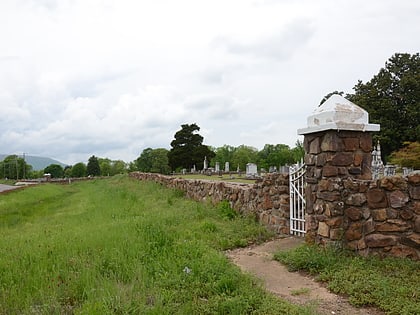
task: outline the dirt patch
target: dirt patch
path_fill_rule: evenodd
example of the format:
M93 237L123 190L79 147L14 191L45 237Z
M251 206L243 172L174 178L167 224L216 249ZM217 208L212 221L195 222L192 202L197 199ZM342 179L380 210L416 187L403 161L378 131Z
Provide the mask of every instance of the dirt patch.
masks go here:
M378 315L386 314L377 309L369 307L359 308L350 305L346 298L332 293L311 277L297 272L289 272L286 267L278 262L273 260L273 253L277 251L291 249L304 242L302 238L288 238L278 239L259 245L227 251L227 256L238 266L244 271L252 274L261 279L265 285L266 289L274 294L295 304L306 305L313 305L319 314L348 314L363 315L367 314Z

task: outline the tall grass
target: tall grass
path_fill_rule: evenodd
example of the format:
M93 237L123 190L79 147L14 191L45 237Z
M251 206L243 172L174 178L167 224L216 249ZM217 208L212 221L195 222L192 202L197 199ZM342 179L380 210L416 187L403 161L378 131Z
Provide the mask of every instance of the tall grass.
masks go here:
M181 192L164 188L155 183L135 181L123 176L109 179L62 185L47 184L0 196L0 314L310 314L309 309L291 305L266 293L255 278L241 273L239 269L231 264L221 251L230 248L266 239L270 234L251 219L232 215L224 205L215 207L185 199Z
M317 276L320 281L326 282L329 289L334 292L348 295L351 303L358 306L367 305L375 305L389 314L402 314L411 315L420 314L420 262L408 259L394 258L381 259L377 257L361 257L337 248L329 247L323 248L312 245L304 245L293 250L276 253L274 258L285 264L293 271L304 270Z

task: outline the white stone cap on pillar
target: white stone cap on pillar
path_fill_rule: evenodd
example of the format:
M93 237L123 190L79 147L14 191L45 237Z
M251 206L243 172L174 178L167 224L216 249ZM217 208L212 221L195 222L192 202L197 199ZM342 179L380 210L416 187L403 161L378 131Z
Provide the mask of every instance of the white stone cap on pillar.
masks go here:
M380 124L369 124L368 112L338 94L333 94L307 118L307 128L298 129L298 134L302 135L328 130L339 130L362 131L380 131Z

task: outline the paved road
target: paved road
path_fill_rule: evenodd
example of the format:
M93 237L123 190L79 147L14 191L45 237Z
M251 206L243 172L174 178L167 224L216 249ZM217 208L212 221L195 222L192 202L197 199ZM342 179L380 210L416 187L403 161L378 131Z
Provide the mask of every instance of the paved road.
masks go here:
M0 193L8 190L11 190L19 188L18 186L12 186L8 185L0 184Z

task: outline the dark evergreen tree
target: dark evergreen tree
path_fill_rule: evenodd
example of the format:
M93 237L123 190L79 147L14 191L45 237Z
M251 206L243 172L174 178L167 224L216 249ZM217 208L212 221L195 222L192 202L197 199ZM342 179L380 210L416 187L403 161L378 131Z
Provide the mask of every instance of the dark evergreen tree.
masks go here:
M174 139L171 143L171 149L168 154L169 164L172 169L183 168L190 169L195 165L198 169L202 169L204 159L206 156L208 161L215 156L214 152L210 150L208 146L203 145L203 137L197 133L201 129L197 124L193 123L194 124L185 124L181 125L181 129L175 133Z
M100 174L100 167L99 163L98 158L93 155L89 158L86 170L87 175L92 176L99 176Z

